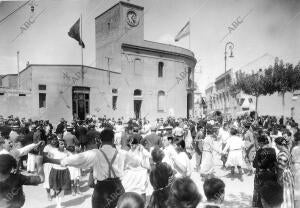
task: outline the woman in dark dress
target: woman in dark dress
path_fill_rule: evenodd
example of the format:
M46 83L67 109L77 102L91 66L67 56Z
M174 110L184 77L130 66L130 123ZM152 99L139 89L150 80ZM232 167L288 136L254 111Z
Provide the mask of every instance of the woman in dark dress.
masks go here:
M170 187L174 180L174 172L170 166L166 163L161 161L163 160L164 154L162 150L157 147L155 147L152 152L151 155L152 155L152 159L154 163L151 169L150 176L150 182L153 187L154 190L150 199L149 203L148 208L166 208L166 202L169 196L170 188Z
M266 135L260 135L258 138L258 143L260 148L257 150L256 155L253 162L253 167L256 168L254 180L254 189L253 196L252 207L257 207L262 208L261 197L260 193L259 192L260 189L266 181L277 181L276 172L276 153L274 148L269 147L268 143L269 145L268 139Z

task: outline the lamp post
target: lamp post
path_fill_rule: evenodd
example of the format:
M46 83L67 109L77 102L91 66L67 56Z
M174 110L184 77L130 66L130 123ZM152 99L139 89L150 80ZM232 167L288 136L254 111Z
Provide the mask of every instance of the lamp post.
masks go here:
M233 58L234 56L233 57L233 53L232 49L233 51L234 45L232 42L227 42L225 46L225 53L224 51L225 57L224 56L225 62L225 74L227 70L227 49L229 48L231 51L230 52L230 56L228 57Z
M227 80L226 77L228 76L226 75L227 69L227 49L230 49L230 53L229 57L231 58L235 57L233 56L233 52L234 44L231 42L227 42L225 46L224 56L225 64L225 82L224 97L224 114L226 110L226 100L227 86L227 82L226 84Z

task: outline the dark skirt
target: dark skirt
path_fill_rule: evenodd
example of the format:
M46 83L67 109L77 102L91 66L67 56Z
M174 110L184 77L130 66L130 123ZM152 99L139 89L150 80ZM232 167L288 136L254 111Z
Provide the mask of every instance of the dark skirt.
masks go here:
M70 173L68 169L63 169L63 170L52 168L50 172L49 179L49 184L51 189L60 191L61 190L70 190L71 188L71 184Z
M255 174L254 181L254 189L253 194L252 207L258 208L262 208L263 207L261 201L261 195L259 191L264 184L265 182L270 181L277 182L277 178L276 175L275 170L260 170L259 172L257 169Z
M95 185L93 194L92 199L92 208L115 208L117 205L118 200L121 195L125 192L124 188L119 178L110 178L112 179L108 179L101 181L97 181L97 184Z

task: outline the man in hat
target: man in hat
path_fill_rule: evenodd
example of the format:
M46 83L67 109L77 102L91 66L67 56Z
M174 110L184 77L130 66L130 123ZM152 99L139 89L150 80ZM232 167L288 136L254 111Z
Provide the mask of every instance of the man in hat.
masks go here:
M73 133L73 126L69 125L68 125L66 129L67 131L65 135L63 137L64 142L65 140L66 147L72 146L79 145L79 142L77 138Z
M157 127L153 126L151 128L151 133L148 135L143 138L145 139L142 139L141 143L144 144L145 144L145 148L149 151L152 147L159 146L157 147L162 147L162 143L161 139L156 133L156 128Z

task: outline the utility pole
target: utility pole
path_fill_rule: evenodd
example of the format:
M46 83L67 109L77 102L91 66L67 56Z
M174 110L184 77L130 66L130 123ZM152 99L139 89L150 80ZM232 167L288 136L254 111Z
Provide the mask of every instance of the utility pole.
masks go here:
M17 51L17 67L18 73L17 84L17 88L20 89L20 76L19 63L19 51Z

